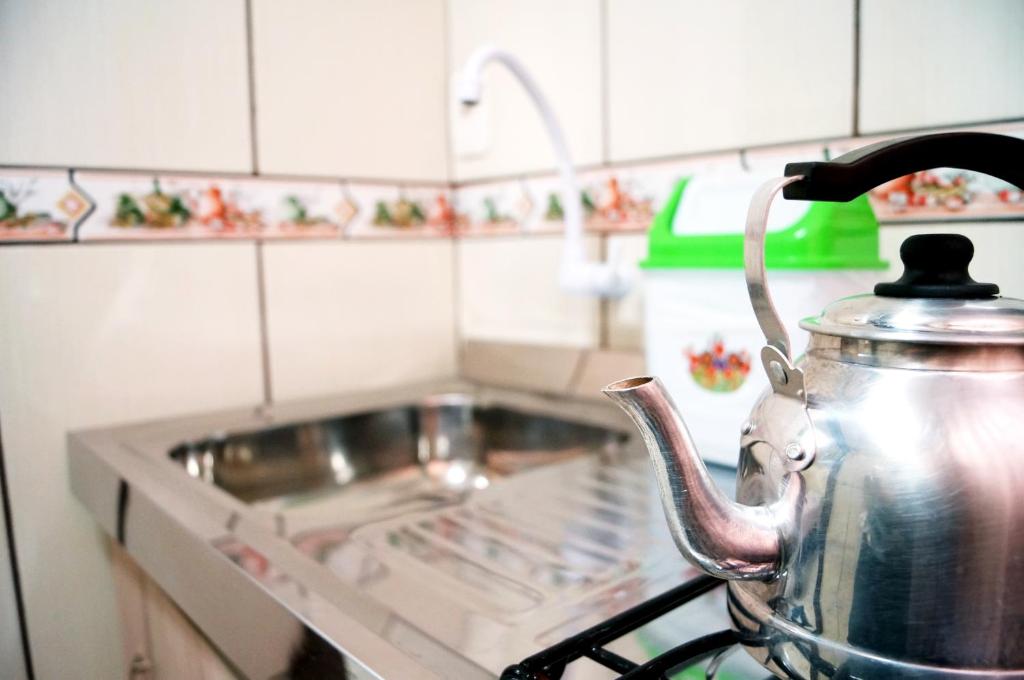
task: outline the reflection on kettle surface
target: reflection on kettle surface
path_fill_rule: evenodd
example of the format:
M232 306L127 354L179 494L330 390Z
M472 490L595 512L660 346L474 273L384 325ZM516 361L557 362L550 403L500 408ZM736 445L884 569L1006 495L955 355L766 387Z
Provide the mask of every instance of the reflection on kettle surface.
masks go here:
M905 271L897 282L877 284L874 293L835 301L818 316L800 323L812 335L805 355L794 363L788 336L767 290L764 260L765 228L769 206L776 193L807 200L849 200L895 172L938 160L1024 184L1023 140L978 133L951 133L877 144L828 163L789 164L785 178L764 184L750 207L745 245L746 276L753 309L767 341L761 357L770 383L741 429L736 503L730 502L712 483L675 406L656 378L634 378L611 384L604 390L637 424L653 461L669 525L681 553L706 572L729 580L729 612L748 652L777 675L800 678L1020 678L1024 676L1024 444L1020 431L1024 404L1024 301L998 296L998 285L974 281L967 272L974 246L964 236L939 234L911 236L900 249Z

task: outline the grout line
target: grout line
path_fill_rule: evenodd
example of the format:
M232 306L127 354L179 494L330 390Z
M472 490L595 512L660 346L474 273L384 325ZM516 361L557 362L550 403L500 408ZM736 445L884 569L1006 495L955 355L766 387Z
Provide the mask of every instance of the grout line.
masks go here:
M72 233L70 241L76 243L80 241L80 230L83 224L90 218L97 208L97 201L75 181L75 169L69 167L68 172L68 182L71 187L85 198L89 205L88 209L75 220L72 226Z
M136 563L127 550L122 548L122 559L127 560L132 562L133 566L141 576L140 591L143 601L141 608L141 614L143 634L143 638L145 646L144 652L147 661L151 664L153 663L152 654L154 647L154 637L150 621L150 617L146 615L146 607L145 603L151 601L150 590L156 585L151 578L143 571L141 566ZM129 674L128 680L134 680Z
M444 94L444 126L445 154L445 171L450 190L455 188L452 184L455 177L454 158L455 152L453 144L451 125L452 115L452 94L449 90L453 68L451 61L451 30L450 19L451 15L450 2L446 1L442 4L443 22L443 76L442 90Z
M260 355L262 375L263 399L264 406L270 406L273 402L273 398L267 312L266 296L265 273L263 251L263 242L257 240L255 247L257 286L257 293L260 340Z
M252 0L245 0L246 60L247 64L249 111L250 139L250 162L253 175L259 175L258 150L257 114L256 99L256 87L254 45Z
M854 137L859 136L860 122L859 110L860 106L860 80L861 72L860 68L861 50L861 0L854 0L853 13L853 58L852 89L852 117L851 121L852 133Z
M599 305L598 310L599 335L598 340L598 348L602 350L609 349L610 344L611 324L611 301L608 297L602 296L598 298ZM607 262L609 250L609 234L599 234L599 262Z
M250 180L286 181L335 184L339 182L390 187L401 185L406 188L432 188L456 191L460 188L536 178L554 177L557 173L552 169L539 169L511 174L496 175L460 181L416 179L401 179L373 177L313 175L282 173L259 173L234 171L86 166L74 166L76 173L128 174ZM706 150L684 153L632 158L601 163L577 165L575 169L582 173L619 168L629 168L652 164L683 162L736 153L740 151L783 150L788 147L815 144L834 144L839 142L901 134L925 133L1024 124L1024 117L969 121L925 126L861 132L855 136L839 135ZM0 171L66 171L72 168L67 165L0 163Z
M457 378L462 376L464 362L464 331L462 324L461 306L462 302L461 249L459 239L452 238L451 242L452 252L452 289L453 317L456 369Z
M858 135L848 139L853 140L865 138L883 137L898 134L921 134L954 131L969 131L974 128L987 128L993 126L1024 124L1024 118L1018 117L1011 118L941 124L919 127L897 128L882 130L859 131ZM845 138L837 138L830 141L841 141ZM996 130L998 134L1006 130Z
M1 436L0 439L0 497L2 504L0 511L3 515L10 566L10 575L12 582L24 661L25 669L29 680L34 680L34 671L28 634L26 611L24 603L16 549L9 491L6 475L4 451Z
M573 395L582 379L587 362L588 363L591 350L586 348L581 348L575 365L564 390L566 395Z
M784 141L704 150L692 152L616 160L608 163L586 164L575 166L577 172L583 173L620 168L630 168L644 165L690 161L742 152L748 153L769 150L783 151L788 147L818 144L827 144L900 134L939 132L992 126L1024 124L1024 116L1009 118L972 121L888 130L861 132L855 136L844 135L788 140ZM464 187L494 184L522 179L554 177L557 173L552 169L538 169L512 174L502 174L454 182L451 187L457 190Z
M250 243L256 244L273 243L335 243L342 242L355 245L367 243L405 243L421 241L451 240L457 242L461 240L498 242L525 239L557 238L561 234L554 232L533 232L528 231L512 234L494 234L476 233L464 234L454 237L440 237L412 236L405 238L379 238L365 237L346 239L277 239L270 241L255 238L215 239L200 237L183 239L151 238L123 239L50 240L0 241L0 250L9 248L43 246L52 247L73 246L98 247L114 245L123 246L165 244L198 245ZM918 218L906 220L879 220L879 226L885 228L947 224L993 225L1024 222L1024 215L995 216L941 217ZM645 236L647 231L631 231L624 234ZM588 233L597 236L612 234L598 233Z
M600 24L599 31L601 105L601 164L606 165L611 163L610 116L610 68L609 41L608 0L600 0Z
M258 173L233 170L222 170L212 169L204 170L157 168L90 166L75 165L73 169L78 173L94 173L116 175L139 175L165 177L175 176L220 179L286 181L333 184L340 182L377 186L392 186L401 185L407 188L428 188L451 189L455 186L446 180L410 179L400 179L363 176L342 177L327 175L307 175L295 173ZM67 171L73 168L69 165L0 163L0 171Z

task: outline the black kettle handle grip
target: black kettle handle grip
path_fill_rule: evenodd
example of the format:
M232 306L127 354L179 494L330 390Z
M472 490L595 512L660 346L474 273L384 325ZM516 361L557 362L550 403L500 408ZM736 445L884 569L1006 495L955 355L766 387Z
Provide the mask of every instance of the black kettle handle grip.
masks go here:
M790 184L783 189L785 199L843 202L851 200L883 183L915 172L942 167L950 167L987 174L1024 189L1024 139L991 133L969 132L951 132L888 140L857 149L828 162L796 162L785 165L786 177L803 176L802 180Z

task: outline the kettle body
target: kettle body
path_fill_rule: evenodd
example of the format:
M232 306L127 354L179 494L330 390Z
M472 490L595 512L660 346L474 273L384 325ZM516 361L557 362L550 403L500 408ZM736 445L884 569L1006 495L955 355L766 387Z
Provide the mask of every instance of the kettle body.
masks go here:
M765 667L785 678L1024 678L1024 301L998 296L998 286L974 281L967 271L974 247L963 235L913 235L901 246L904 274L897 282L877 284L874 293L834 301L818 316L800 322L811 338L804 354L794 362L788 335L769 294L764 264L764 233L771 202L779 191L794 199L846 201L881 183L918 170L946 166L978 171L1024 186L1024 140L983 133L948 133L879 143L825 163L789 164L784 178L762 185L750 206L744 247L745 273L753 310L767 342L760 357L770 385L740 428L736 501L729 500L713 483L674 403L657 378L641 377L615 382L603 390L635 421L650 453L671 535L684 556L707 573L728 579L728 609L743 646Z
M989 672L1019 669L1024 678L1024 443L1020 421L1024 413L1024 351L1017 348L979 350L936 346L913 352L897 344L867 349L864 341L814 334L802 362L816 447L814 463L802 471L805 499L793 522L791 542L784 547L777 577L767 581L742 580L729 583L731 616L751 655L783 677L810 678L827 670L861 678L941 677L941 669L956 669L958 677L988 677ZM761 436L762 421L773 416L778 396L768 392L755 407L742 439L736 498L742 505L759 506L776 501L788 475L785 452Z

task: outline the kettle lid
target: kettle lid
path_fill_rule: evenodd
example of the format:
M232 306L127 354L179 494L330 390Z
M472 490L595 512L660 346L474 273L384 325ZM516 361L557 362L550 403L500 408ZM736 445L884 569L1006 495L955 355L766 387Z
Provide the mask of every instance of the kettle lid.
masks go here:
M873 293L842 299L830 304L819 316L803 320L800 327L815 333L870 340L943 344L1000 345L1024 345L1024 300L1000 297L998 285L974 281L967 272L975 248L967 237L955 234L926 234L908 237L901 246L900 256L904 264L904 273L897 281L877 284Z

